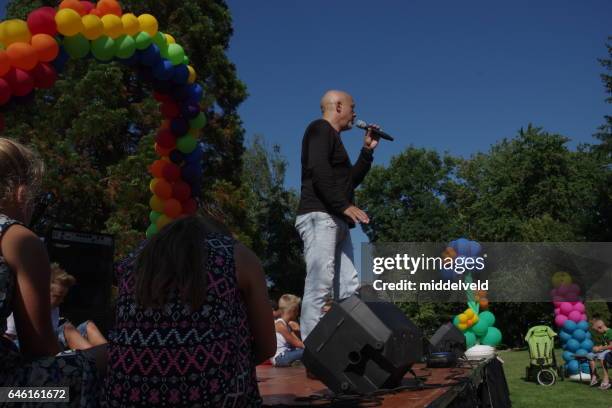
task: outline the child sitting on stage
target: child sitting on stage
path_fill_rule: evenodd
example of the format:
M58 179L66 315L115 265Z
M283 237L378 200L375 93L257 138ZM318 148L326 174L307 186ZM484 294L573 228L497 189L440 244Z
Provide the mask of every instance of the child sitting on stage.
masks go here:
M273 365L278 367L289 366L294 362L301 359L304 351L304 344L296 334L294 329L299 312L299 308L301 300L299 297L289 294L285 294L280 297L278 304L281 315L275 322L277 345L276 353L272 360Z
M592 328L601 336L601 340L600 344L593 347L593 353L589 353L588 355L590 367L593 374L591 382L591 386L595 386L598 382L595 366L595 360L599 361L601 365L603 373L603 379L600 385L601 389L605 390L610 388L610 379L607 371L608 369L606 362L606 355L612 352L612 329L608 328L602 319L596 319L592 320Z
M73 276L69 274L56 263L51 263L51 270L50 296L51 304L51 316L52 324L61 346L65 349L84 350L98 345L105 344L107 341L93 322L87 321L80 324L75 328L68 320L60 325L59 306L64 300L71 287L75 285L76 280ZM7 328L5 336L13 340L18 347L19 343L14 321L12 314L7 320Z

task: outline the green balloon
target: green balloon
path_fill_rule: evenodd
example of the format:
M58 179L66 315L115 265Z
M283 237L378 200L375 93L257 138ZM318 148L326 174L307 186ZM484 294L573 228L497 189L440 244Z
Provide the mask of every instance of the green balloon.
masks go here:
M90 49L90 43L81 33L76 35L64 38L63 45L66 51L72 59L77 59L84 58L89 53Z
M146 236L147 238L151 238L153 235L157 234L158 230L157 226L154 224L150 224L146 231Z
M202 111L195 118L189 121L189 124L190 128L195 129L200 129L204 127L206 123L206 118Z
M152 42L152 38L148 33L143 31L143 32L138 33L134 38L135 42L135 45L138 50L143 50L149 47Z
M160 49L160 50L167 47L167 41L165 35L160 31L158 31L152 39L153 43L155 43Z
M466 340L466 344L467 348L469 348L473 347L476 343L476 335L470 330L466 331L465 330L464 335Z
M182 64L184 59L185 55L183 47L178 44L170 44L168 47L168 58L172 63L173 65L177 65Z
M107 36L102 36L92 42L91 51L95 58L101 61L110 61L114 56L116 52L116 42L111 38Z
M183 153L187 154L192 152L195 148L197 144L197 140L193 137L191 135L187 134L187 135L177 139L176 145L177 149Z
M136 49L136 43L134 39L130 36L124 35L115 40L116 44L116 56L119 58L126 59L131 57L135 53Z
M483 321L487 323L487 326L494 326L495 322L495 316L489 311L485 311L479 314L479 321Z
M162 214L158 212L154 211L151 211L149 215L150 222L154 225L155 225L158 219Z
M484 336L487 332L487 330L490 326L486 320L479 319L477 323L472 326L473 331L476 336L480 337Z
M502 337L502 335L498 328L493 327L489 327L486 334L482 340L482 344L495 347L496 346L501 343Z
M181 62L185 65L189 65L190 59L189 61L189 57L185 56L184 55L183 62Z

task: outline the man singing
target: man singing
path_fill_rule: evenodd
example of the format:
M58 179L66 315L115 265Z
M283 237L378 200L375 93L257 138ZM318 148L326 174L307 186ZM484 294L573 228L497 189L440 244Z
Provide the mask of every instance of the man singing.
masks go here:
M296 227L304 243L304 253L307 272L300 319L302 340L306 339L321 317L325 300L332 290L336 300L346 298L356 293L359 284L353 258L353 251L349 229L354 227L356 223L369 223L368 215L354 205L354 190L362 181L369 170L373 159L373 151L379 142L369 129L365 134L364 145L356 162L353 166L340 138L340 132L351 129L355 118L353 97L342 91L331 90L325 93L320 104L323 117L310 123L305 132L302 143L301 161L302 165L301 180L301 195L296 222Z

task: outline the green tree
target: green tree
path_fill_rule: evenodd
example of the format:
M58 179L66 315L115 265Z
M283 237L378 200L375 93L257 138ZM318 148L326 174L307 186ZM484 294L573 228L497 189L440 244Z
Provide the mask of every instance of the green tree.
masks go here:
M33 102L13 107L5 114L7 121L6 134L34 145L45 161L49 170L43 186L56 197L46 208L37 229L41 234L54 225L69 223L76 229L112 232L118 240L118 256L124 255L137 240L141 239L148 223L149 177L145 167L154 160L153 138L161 120L156 101L151 97L152 91L135 72L116 63L104 64L86 59L70 62L53 89L37 93ZM125 10L135 14L150 13L158 19L160 30L172 34L184 48L198 74L198 81L206 90L201 106L207 116L207 124L202 132L205 156L202 196L206 208L220 206L212 201L221 194L236 194L240 187L240 173L233 170L241 167L243 128L236 109L246 97L246 86L237 78L235 66L227 59L226 52L232 32L232 21L227 5L222 0L185 0L179 3L147 0L125 0L120 2ZM30 11L42 6L57 6L57 0L12 0L8 7L8 18L25 18Z

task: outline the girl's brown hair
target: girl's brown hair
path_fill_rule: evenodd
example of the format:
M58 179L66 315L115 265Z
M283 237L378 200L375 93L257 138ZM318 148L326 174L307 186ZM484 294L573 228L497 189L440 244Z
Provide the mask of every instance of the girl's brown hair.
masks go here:
M16 141L6 138L0 137L0 181L0 207L15 194L19 186L26 186L29 194L28 201L33 200L38 192L42 179L44 171L44 164L33 151L24 145Z
M207 272L206 265L208 254L205 242L207 234L215 232L230 235L226 228L214 221L196 216L189 216L177 220L169 224L150 239L138 256L135 269L135 297L138 304L143 307L162 307L168 300L170 294L177 293L181 301L191 306L192 310L197 310L206 302Z

